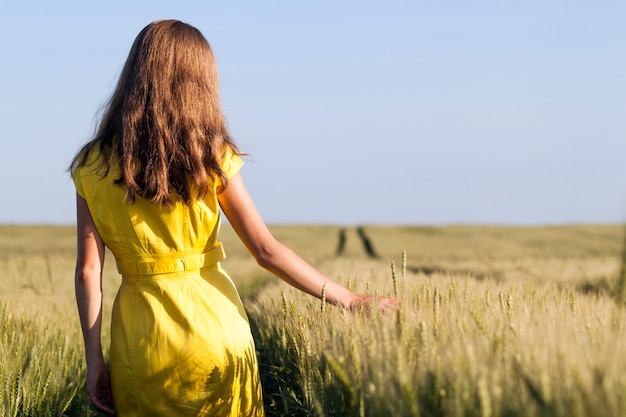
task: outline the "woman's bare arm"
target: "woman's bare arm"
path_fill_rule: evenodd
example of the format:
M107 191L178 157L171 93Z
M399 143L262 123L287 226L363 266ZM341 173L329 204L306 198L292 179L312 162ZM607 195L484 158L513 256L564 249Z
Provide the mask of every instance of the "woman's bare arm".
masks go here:
M104 245L96 229L85 200L77 194L77 259L75 275L75 287L76 297L85 347L85 353L87 364L87 390L91 401L97 409L108 414L115 414L114 410L109 406L112 402L109 379L109 374L104 361L101 344L102 302L102 270L104 262Z
M371 296L353 293L319 272L290 249L275 239L263 221L253 201L248 193L240 174L236 174L229 182L225 190L218 195L219 202L227 218L242 241L255 258L259 265L267 269L291 285L318 298L322 297L322 289L325 288L325 296L327 301L347 309L355 309L362 305L369 306L372 300ZM382 297L378 300L380 307L384 309L397 307L398 301L392 298Z

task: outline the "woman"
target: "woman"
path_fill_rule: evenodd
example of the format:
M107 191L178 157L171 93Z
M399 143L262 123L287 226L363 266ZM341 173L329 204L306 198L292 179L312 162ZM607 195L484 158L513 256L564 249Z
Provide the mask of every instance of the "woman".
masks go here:
M76 155L69 169L76 185L78 246L75 285L87 361L87 388L90 400L102 412L124 416L263 416L263 408L255 351L247 317L234 285L220 264L225 255L218 240L220 208L258 263L292 285L319 298L324 287L327 301L347 309L370 307L372 297L353 293L322 275L271 235L247 192L239 172L242 155L228 133L219 104L217 71L210 45L196 28L174 20L152 22L140 32L130 51L116 87L93 137ZM100 343L102 304L101 276L106 245L112 252L123 279L114 303L111 327L110 377L104 360ZM380 298L376 302L384 309L396 307L396 299Z

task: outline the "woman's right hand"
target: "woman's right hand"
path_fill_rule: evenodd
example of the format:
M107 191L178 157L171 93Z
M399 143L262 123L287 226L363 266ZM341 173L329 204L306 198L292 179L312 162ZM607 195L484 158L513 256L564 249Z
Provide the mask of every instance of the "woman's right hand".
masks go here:
M112 405L113 403L109 372L104 362L105 361L97 361L96 364L89 366L88 364L86 386L89 398L95 408L100 412L110 415L117 415Z

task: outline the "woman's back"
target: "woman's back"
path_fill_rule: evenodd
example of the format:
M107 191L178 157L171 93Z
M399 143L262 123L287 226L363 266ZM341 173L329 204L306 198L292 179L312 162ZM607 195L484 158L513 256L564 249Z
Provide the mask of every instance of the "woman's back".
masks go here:
M77 192L86 202L95 225L105 245L111 249L123 279L113 307L111 330L111 381L119 416L163 415L262 416L263 409L254 347L246 315L234 285L219 263L225 256L221 244L217 241L220 221L217 194L218 181L211 181L211 187L202 200L194 199L188 204L178 201L169 208L161 207L141 197L131 204L125 202L125 188L115 183L120 171L113 166L104 178L98 164L98 153L94 151L87 163L76 170L74 176ZM242 165L241 158L228 151L221 166L228 179L237 173Z
M102 178L103 168L98 163L99 153L92 151L86 164L78 169L73 176L78 194L86 200L94 222L106 246L110 248L119 262L129 258L154 255L173 255L199 253L209 250L216 244L220 221L219 206L217 199L218 181L210 181L210 189L201 200L194 199L189 205L177 200L171 208L161 207L143 198L138 197L133 204L124 203L125 188L114 182L119 176L119 168L112 166L106 177ZM226 176L231 177L242 165L241 158L228 151L222 165Z

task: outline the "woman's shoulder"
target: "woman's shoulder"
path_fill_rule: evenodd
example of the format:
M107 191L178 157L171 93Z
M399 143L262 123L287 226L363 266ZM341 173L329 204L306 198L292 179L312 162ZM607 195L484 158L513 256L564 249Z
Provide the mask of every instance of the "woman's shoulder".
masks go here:
M223 155L221 159L221 166L227 178L231 178L240 170L244 163L241 157L241 153L229 146L224 149Z
M87 149L84 149L78 159L79 162L74 169L74 174L83 175L95 175L104 176L110 172L118 170L118 165L116 162L114 153L103 153L97 145Z
M71 176L78 194L85 198L89 190L93 188L96 184L103 184L102 181L106 177L111 177L115 178L119 177L119 168L112 155L106 155L100 150L98 146L91 146L83 149L76 159L76 162L71 171ZM114 181L106 181L103 183L109 183Z
M96 147L85 151L84 155L81 155L79 161L72 170L71 174L76 190L81 197L87 199L93 190L114 185L120 176L120 169L114 156L110 156L105 155Z

